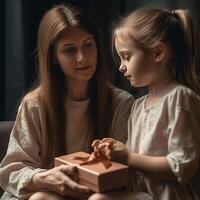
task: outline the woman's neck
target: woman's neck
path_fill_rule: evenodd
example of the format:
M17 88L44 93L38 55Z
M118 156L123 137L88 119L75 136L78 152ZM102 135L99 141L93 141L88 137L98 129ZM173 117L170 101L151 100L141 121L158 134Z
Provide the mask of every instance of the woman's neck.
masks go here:
M75 81L77 82L68 82L67 85L67 94L70 99L76 101L83 101L87 99L88 99L89 95L89 88L88 90L89 83L86 81L81 82Z

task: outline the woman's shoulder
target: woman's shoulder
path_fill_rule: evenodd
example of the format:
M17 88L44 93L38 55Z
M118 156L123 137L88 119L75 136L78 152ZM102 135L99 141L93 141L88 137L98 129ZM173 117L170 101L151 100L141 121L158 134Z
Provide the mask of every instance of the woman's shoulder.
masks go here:
M134 97L133 95L126 91L122 89L118 88L114 86L111 87L112 89L114 101L119 103L122 102L126 102L128 101L133 102L135 98Z
M29 108L37 107L41 108L42 105L40 92L40 88L38 88L36 89L31 91L26 94L23 98L21 103L21 107L23 105Z

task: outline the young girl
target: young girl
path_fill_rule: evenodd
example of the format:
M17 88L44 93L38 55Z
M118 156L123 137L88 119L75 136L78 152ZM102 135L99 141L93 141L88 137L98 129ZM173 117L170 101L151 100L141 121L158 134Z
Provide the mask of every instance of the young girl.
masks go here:
M108 83L106 77L106 73L107 69L104 61L98 29L87 16L80 11L70 6L59 5L49 10L44 16L40 24L38 34L38 59L40 80L37 88L27 94L22 100L11 135L7 153L1 164L0 175L0 185L5 191L1 199L3 200L12 199L51 200L72 199L72 197L82 198L89 195L88 188L77 183L77 168L67 166L53 167L54 157L65 154L80 151L91 152L91 142L96 138L113 137L121 141L125 142L127 138L127 122L133 100L132 96L126 92L115 88Z
M112 139L106 138L102 141L95 141L92 145L97 147L100 152L105 154L110 159L126 163L137 171L133 178L134 179L133 190L147 192L156 200L195 200L200 199L200 169L199 167L200 155L200 80L197 71L199 66L198 53L198 39L191 19L187 10L178 10L171 12L159 9L139 9L122 19L116 27L113 34L113 40L114 52L117 58L121 60L120 70L130 81L131 85L136 87L145 86L149 86L149 94L136 100L132 106L131 113L128 124L128 140L126 144L127 148L122 143ZM113 194L95 195L92 197L103 199L119 199Z

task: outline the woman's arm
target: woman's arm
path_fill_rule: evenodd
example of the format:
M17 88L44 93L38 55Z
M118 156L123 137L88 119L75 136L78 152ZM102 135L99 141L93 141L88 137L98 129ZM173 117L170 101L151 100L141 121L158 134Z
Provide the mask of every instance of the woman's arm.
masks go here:
M2 161L0 167L0 184L2 188L13 195L19 198L29 198L29 192L26 187L31 179L35 174L46 170L47 169L42 169L42 165L43 159L40 155L40 125L38 121L40 120L39 110L36 101L37 100L33 101L30 96L26 96L20 105L13 129L10 135L10 139L6 156Z
M41 143L40 139L45 132L41 132L40 126L42 121L43 120L39 117L42 116L42 108L37 105L31 101L24 99L19 108L15 124L11 134L7 153L1 164L0 173L0 184L3 189L15 196L22 199L28 198L32 193L40 190L45 189L56 192L60 194L68 194L74 196L76 196L81 193L89 191L87 187L79 185L77 182L77 175L75 167L65 166L60 166L49 170L41 168L45 159L42 153L41 145L45 150L45 146Z

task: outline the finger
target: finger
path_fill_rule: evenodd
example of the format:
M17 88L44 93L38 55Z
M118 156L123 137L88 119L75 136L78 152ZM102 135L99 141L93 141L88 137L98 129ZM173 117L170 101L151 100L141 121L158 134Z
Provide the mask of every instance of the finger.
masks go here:
M113 145L109 144L111 143L105 142L101 144L100 144L98 148L100 151L105 151L105 149L109 148Z
M111 160L111 150L109 149L105 152L105 156L110 160Z
M71 177L72 179L78 182L78 170L76 166L74 165L61 165L60 167L60 171Z
M101 144L98 149L100 155L104 154L103 155L105 154L105 150L107 146L106 144Z
M117 143L113 144L113 149L117 151L121 151L126 149L126 145L120 142L115 142Z
M74 173L78 173L78 169L77 169L76 165L60 165L59 167L60 171L64 172L65 173L72 173L70 174Z
M100 157L100 153L98 149L95 149L94 154L96 159Z
M108 139L106 141L105 139L103 143L105 143L109 146L111 146L117 142L117 141L112 140Z
M98 146L98 144L102 141L98 139L97 139L93 141L91 146L94 147L94 146Z
M64 183L65 183L67 187L73 191L74 191L82 193L88 193L90 191L88 187L81 185L71 179L69 178L71 177L65 177Z
M99 151L97 147L95 145L94 150L91 154L90 158L88 159L91 160L93 158L94 159L98 158L99 154Z
M117 141L115 139L111 138L105 138L101 140L104 142L115 143Z
M96 146L94 146L94 151L95 153L98 152L98 147Z

